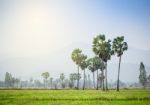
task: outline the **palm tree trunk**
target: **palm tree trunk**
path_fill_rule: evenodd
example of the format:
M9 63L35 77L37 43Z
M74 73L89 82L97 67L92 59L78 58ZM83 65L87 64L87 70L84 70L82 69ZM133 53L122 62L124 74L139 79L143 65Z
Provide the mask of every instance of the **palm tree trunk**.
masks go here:
M121 60L121 55L119 58L119 65L118 70L118 74L117 87L117 91L119 91L119 83L120 79L119 81L120 72L120 68Z
M78 76L77 85L77 89L79 89L79 64L78 66Z
M105 64L106 69L105 67L105 78L106 82L105 80L106 87L105 90L108 91L107 80L107 61Z
M104 77L102 80L103 92L105 90L104 81ZM102 69L102 76L104 76L104 71Z
M85 69L84 71L84 78L83 87L83 91L85 88Z
M93 83L95 89L95 76L93 71Z
M97 86L96 90L98 90L98 69L97 72Z

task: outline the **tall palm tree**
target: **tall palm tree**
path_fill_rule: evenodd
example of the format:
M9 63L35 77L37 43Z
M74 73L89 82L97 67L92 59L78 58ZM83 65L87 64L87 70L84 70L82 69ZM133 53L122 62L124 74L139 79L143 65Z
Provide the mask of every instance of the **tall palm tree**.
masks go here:
M113 40L113 44L112 48L114 55L116 53L119 58L119 64L118 69L118 73L117 86L117 91L119 91L119 84L120 70L121 58L123 54L123 52L127 50L128 49L128 45L127 42L124 42L124 36L120 36L122 37L118 37Z
M86 61L87 57L88 56L84 55L82 57L82 61L80 66L84 73L84 77L83 86L83 91L85 88L85 70L88 66L88 62Z
M98 35L98 36L94 38L93 43L93 52L102 60L103 60L104 63L105 61L105 78L106 88L105 86L106 90L108 90L107 83L107 61L110 60L112 54L110 40L106 41L105 35L100 35L102 34Z
M82 50L81 50L77 48L78 49L74 49L71 55L72 60L77 64L77 68L78 72L77 71L78 76L77 83L77 89L79 89L79 81L80 77L79 70L81 63L84 57L83 56L85 55L82 54Z

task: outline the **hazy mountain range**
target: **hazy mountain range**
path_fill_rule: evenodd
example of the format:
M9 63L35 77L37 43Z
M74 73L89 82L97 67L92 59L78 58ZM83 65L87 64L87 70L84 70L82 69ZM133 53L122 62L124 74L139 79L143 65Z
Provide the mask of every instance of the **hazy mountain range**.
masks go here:
M4 80L4 76L5 72L9 72L12 73L13 76L20 78L23 80L29 80L30 77L33 77L35 79L40 79L42 78L41 75L42 72L46 71L50 72L50 75L55 78L59 77L59 74L63 72L64 73L65 73L67 77L69 73L76 72L77 67L73 61L71 59L71 53L74 48L79 48L83 50L83 54L84 53L88 55L88 57L90 57L94 56L94 52L93 54L91 45L86 43L80 42L75 42L61 49L56 51L52 51L51 53L42 54L37 56L29 57L21 57L17 56L13 57L1 54L0 59L0 80ZM121 75L120 79L125 82L136 82L138 81L139 69L139 65L142 60L146 66L146 70L149 75L150 73L150 63L149 65L150 59L150 51L147 51L139 49L133 48L129 46L129 48L127 52L125 52L122 58L121 71ZM114 81L116 80L118 65L118 57L114 56L113 56L111 61L108 62L108 78L109 82L110 80ZM87 73L90 73L88 70Z

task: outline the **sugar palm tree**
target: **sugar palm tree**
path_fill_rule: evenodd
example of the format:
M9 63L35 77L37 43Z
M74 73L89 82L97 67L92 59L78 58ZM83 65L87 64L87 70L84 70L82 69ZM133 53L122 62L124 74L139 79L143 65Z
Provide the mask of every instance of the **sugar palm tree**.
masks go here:
M72 60L77 64L77 68L78 72L77 74L78 74L77 87L78 90L79 88L79 81L80 77L79 70L81 64L84 57L83 53L82 55L82 50L78 49L74 49L71 55Z
M128 45L127 42L124 42L124 36L120 36L122 37L118 37L113 40L113 44L112 48L114 55L116 53L119 58L119 64L118 69L118 73L117 86L117 91L119 91L119 82L120 70L121 58L123 54L123 52L127 50L128 49Z
M98 36L94 38L93 43L93 51L104 63L105 61L105 76L106 88L105 86L106 90L108 90L107 83L107 61L110 60L112 54L110 40L106 41L105 36L106 35L100 35L102 34L98 35Z

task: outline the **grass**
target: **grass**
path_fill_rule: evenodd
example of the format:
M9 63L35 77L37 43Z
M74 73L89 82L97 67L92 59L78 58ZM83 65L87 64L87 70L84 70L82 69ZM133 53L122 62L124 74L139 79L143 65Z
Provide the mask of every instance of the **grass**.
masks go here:
M150 89L143 90L141 89L134 89L130 90L122 90L119 92L117 92L113 90L111 90L107 92L98 91L94 90L58 90L0 90L0 105L150 105Z

